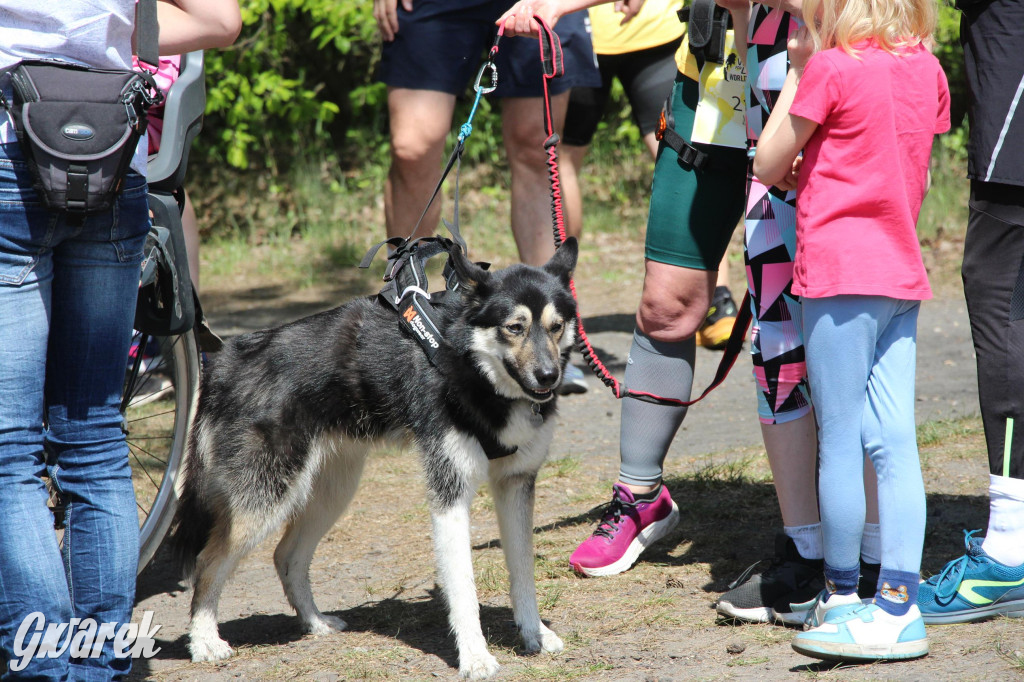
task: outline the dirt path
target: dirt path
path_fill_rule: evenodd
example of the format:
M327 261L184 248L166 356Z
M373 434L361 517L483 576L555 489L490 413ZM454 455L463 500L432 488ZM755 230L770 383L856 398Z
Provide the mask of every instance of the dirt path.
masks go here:
M929 628L933 654L921 661L830 670L794 653L788 645L793 631L769 625L732 626L717 622L710 604L730 580L753 561L767 556L780 521L762 451L749 366L742 357L729 380L702 404L692 409L668 456L666 482L683 513L681 525L625 575L585 581L574 577L565 562L573 547L589 533L617 472L618 402L592 378L590 393L562 399L556 440L538 486L536 524L537 576L542 615L567 644L559 656L520 657L507 596L507 583L490 499L481 493L474 506L474 557L485 633L503 668L499 679L516 680L863 679L920 679L995 680L1024 676L1024 622L1001 619L982 624ZM140 579L137 615L152 609L162 650L156 659L137 662L133 678L171 680L283 679L455 679L457 663L442 604L434 588L428 517L414 453L384 452L368 464L361 495L321 545L310 574L320 608L349 622L347 632L319 638L301 637L272 568L270 542L242 565L221 600L222 635L238 648L239 656L217 666L188 663L184 637L190 594L158 558ZM985 526L987 472L980 429L971 421L944 430L940 443L921 445L930 505L924 569L930 574L962 551L960 529ZM965 307L956 289L923 306L919 328L918 422L977 414L975 371ZM287 294L275 288L210 291L203 297L213 328L227 335L287 321L334 305L372 282ZM580 273L581 304L592 343L620 379L632 332L637 278L604 279ZM720 355L699 350L697 384L708 382ZM619 254L603 251L603 258L635 258L635 250Z

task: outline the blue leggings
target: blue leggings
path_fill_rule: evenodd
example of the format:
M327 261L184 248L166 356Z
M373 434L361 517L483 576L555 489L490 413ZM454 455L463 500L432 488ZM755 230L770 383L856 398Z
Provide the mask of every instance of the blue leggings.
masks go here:
M862 467L865 454L872 460L878 479L882 567L899 571L919 573L925 528L925 495L917 448L914 403L916 336L919 302L872 296L847 295L817 299L802 299L807 368L819 426L819 497L826 564L839 570L858 567L865 513Z

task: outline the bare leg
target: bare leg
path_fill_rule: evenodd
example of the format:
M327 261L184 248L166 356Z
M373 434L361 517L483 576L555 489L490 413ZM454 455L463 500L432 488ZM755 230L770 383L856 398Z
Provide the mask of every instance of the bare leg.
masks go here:
M520 258L524 264L540 266L547 262L554 253L549 182L546 151L542 145L547 135L538 122L543 113L543 99L538 98L505 98L502 102L502 119L505 148L509 159L511 174L511 223ZM556 131L562 131L569 96L567 92L551 97L552 119Z
M770 425L761 424L762 434L774 480L784 526L794 527L820 523L817 503L816 484L817 456L817 437L814 413L810 412L801 418L781 424ZM878 523L877 481L871 461L866 460L864 470L864 482L866 495L868 523Z
M189 196L186 191L183 213L181 217L187 255L190 278L194 289L199 291L200 262L199 255L200 242L198 222L194 207Z
M387 236L409 236L425 207L441 175L445 139L450 129L456 97L442 92L399 88L388 88L388 102L391 131L391 164L384 194ZM438 224L441 208L440 195L427 212L415 236L432 235Z
M820 522L817 504L816 483L817 455L817 439L815 418L813 411L795 420L775 425L761 424L761 430L773 477L784 525L792 527L816 524Z
M580 177L584 160L588 147L563 144L559 146L559 174L561 182L566 232L567 236L581 237L583 224L582 183Z

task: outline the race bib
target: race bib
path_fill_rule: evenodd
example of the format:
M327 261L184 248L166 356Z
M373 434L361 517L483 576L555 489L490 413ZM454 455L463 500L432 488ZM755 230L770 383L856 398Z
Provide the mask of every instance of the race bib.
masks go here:
M691 142L738 148L746 148L745 99L746 68L736 52L733 31L726 33L725 51L726 63L705 62L700 72L699 82L699 100L696 110Z

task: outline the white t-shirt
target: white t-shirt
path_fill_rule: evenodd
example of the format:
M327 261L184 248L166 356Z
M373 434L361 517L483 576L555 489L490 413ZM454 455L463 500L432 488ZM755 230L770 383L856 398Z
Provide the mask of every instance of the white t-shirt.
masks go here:
M135 0L57 0L49 2L42 0L1 0L0 5L0 70L14 66L23 60L46 58L72 62L95 68L132 69L132 37L135 20ZM146 159L146 141L144 136L132 167L144 174ZM8 141L5 137L9 130L6 121L0 120L0 143Z

